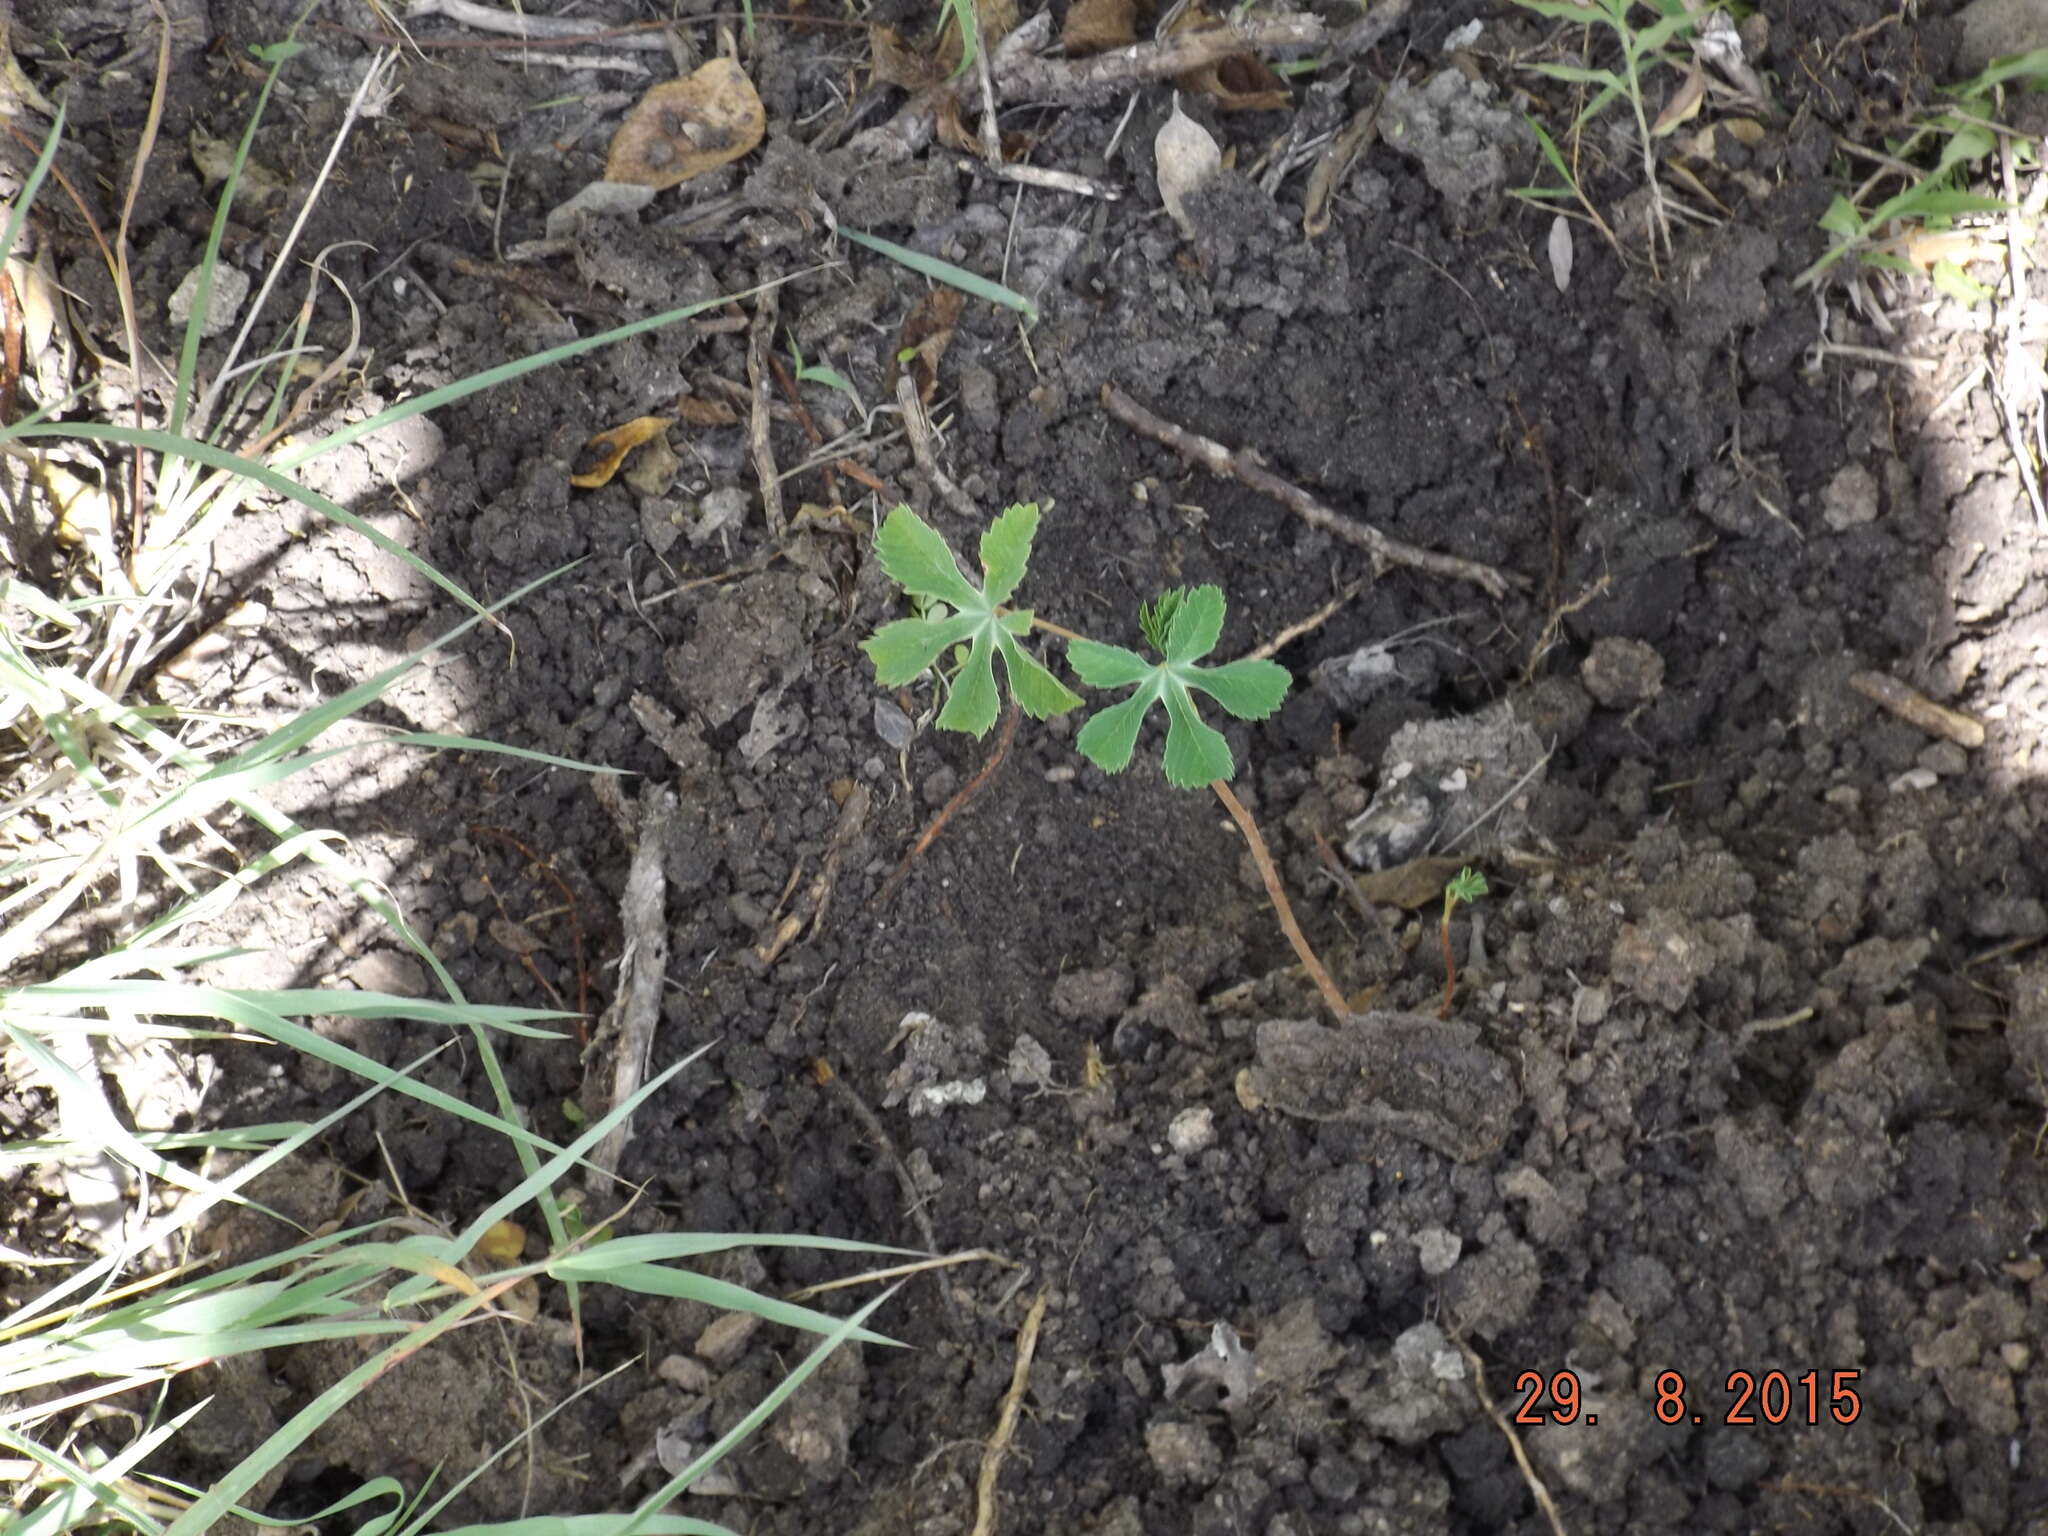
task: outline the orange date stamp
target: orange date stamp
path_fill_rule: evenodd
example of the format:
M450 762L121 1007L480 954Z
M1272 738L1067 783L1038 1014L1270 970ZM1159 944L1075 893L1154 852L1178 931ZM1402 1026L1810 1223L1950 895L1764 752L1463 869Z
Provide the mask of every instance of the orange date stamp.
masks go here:
M1653 1410L1658 1421L1667 1425L1712 1423L1725 1426L1855 1424L1864 1407L1855 1383L1861 1373L1855 1370L1809 1371L1795 1375L1775 1369L1758 1372L1740 1369L1729 1372L1718 1389L1689 1389L1684 1373L1666 1369L1655 1377ZM1525 1427L1547 1424L1598 1424L1598 1414L1587 1410L1577 1372L1563 1368L1547 1376L1530 1369L1517 1376L1514 1389L1522 1397L1512 1422Z

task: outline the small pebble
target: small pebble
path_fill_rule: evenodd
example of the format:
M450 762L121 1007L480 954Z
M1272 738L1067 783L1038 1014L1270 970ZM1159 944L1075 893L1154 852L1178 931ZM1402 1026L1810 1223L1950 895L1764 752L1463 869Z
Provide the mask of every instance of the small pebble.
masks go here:
M1191 1156L1208 1148L1216 1140L1213 1111L1204 1105L1183 1110L1174 1117L1168 1131L1168 1142L1174 1151L1183 1156Z

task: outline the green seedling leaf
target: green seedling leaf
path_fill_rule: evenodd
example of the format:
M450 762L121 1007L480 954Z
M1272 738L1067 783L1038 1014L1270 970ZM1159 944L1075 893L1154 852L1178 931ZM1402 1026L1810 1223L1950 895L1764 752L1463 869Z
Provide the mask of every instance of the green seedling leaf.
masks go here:
M1960 302L1973 307L1992 298L1994 290L1972 277L1955 262L1946 258L1935 261L1928 275L1937 289Z
M1129 698L1098 711L1081 730L1075 745L1104 772L1118 773L1131 763L1142 722L1154 704L1164 704L1169 725L1162 763L1170 783L1185 789L1233 778L1235 764L1224 736L1202 721L1193 694L1206 693L1236 719L1263 719L1279 708L1292 681L1286 669L1271 661L1245 659L1213 667L1198 664L1218 643L1226 610L1225 597L1217 586L1172 590L1140 610L1140 628L1164 660L1152 664L1131 650L1087 640L1072 640L1067 654L1076 674L1093 688L1133 690Z
M876 538L876 550L885 571L913 600L925 600L919 616L887 623L863 644L883 688L901 687L922 674L954 646L967 646L937 726L984 737L998 718L1001 694L994 676L994 660L1000 655L1011 694L1023 711L1040 720L1075 708L1083 701L1018 644L1032 624L1029 611L999 611L1025 575L1039 518L1036 504L1019 504L1005 510L981 538L980 549L985 585L979 589L963 574L945 539L905 505L890 512Z
M1445 888L1445 907L1447 916L1453 906L1459 903L1471 904L1489 894L1489 887L1484 875L1470 866L1466 866L1448 882Z

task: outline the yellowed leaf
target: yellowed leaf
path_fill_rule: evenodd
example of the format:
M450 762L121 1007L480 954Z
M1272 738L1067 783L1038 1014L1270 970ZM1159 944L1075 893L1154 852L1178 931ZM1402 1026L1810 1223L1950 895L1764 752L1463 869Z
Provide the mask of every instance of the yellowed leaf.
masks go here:
M498 1221L488 1228L476 1244L475 1252L478 1258L494 1265L503 1266L516 1263L523 1257L527 1234L522 1225L508 1219Z
M659 435L674 419L662 416L643 416L595 435L586 442L572 465L571 484L579 489L594 489L608 484L631 451Z
M1706 78L1702 68L1694 66L1651 126L1652 137L1667 136L1699 113L1705 98Z
M740 66L728 58L710 60L689 76L655 86L631 109L608 147L605 180L664 189L736 160L758 146L766 127L765 111L756 90Z

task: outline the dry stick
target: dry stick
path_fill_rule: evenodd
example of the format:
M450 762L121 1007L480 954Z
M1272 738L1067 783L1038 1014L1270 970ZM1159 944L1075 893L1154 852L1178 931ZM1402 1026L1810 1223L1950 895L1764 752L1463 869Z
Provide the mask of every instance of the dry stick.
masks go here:
M1001 1405L996 1429L984 1448L977 1481L975 1522L969 1536L993 1536L997 1522L995 1494L1002 1461L1013 1436L1050 1293L1049 1287L1040 1291L1027 1313L1018 1333L1012 1379Z
M1319 990L1326 1004L1341 1024L1353 1018L1352 1010L1299 927L1271 856L1254 820L1230 788L1227 780L1217 779L1210 786L1245 837L1280 924L1300 960Z
M1385 0L1356 22L1335 29L1313 14L1265 18L1181 32L1161 40L1136 44L1080 60L1037 57L996 61L995 82L999 97L1074 105L1101 105L1134 84L1169 78L1247 54L1289 50L1327 50L1337 57L1349 57L1374 46L1406 16L1410 0Z
M992 87L997 104L1021 101L1078 106L1107 104L1134 85L1173 77L1243 55L1282 51L1322 51L1341 61L1373 47L1406 17L1411 0L1383 0L1357 21L1334 29L1316 15L1301 15L1260 19L1193 30L1079 60L1042 57L1035 51L1051 42L1051 13L1042 11L1015 28L997 44L989 60ZM929 141L939 105L969 83L963 80L914 96L890 121L862 131L850 141L862 158L894 163L913 155Z
M1328 839L1318 831L1314 838L1319 860L1347 897L1365 925L1377 934L1391 959L1398 965L1401 958L1400 950L1380 913L1359 888L1359 882L1341 863Z
M906 369L897 380L897 398L906 432L916 466L928 479L953 511L971 521L980 521L979 510L958 484L938 464L933 430L910 370Z
M981 768L940 810L869 902L866 910L872 913L884 907L902 885L914 863L936 840L950 821L987 783L1004 760L1014 740L1020 717L1020 709L1014 699L1007 712L994 750Z
M1472 1372L1475 1392L1482 1407L1509 1443L1513 1457L1519 1470L1555 1536L1567 1536L1566 1529L1548 1489L1531 1464L1518 1434L1497 1408L1486 1386L1483 1361L1471 1347L1460 1338L1459 1343Z
M621 904L621 923L624 934L620 987L596 1037L613 1052L610 1095L599 1116L628 1099L642 1085L659 1021L670 936L665 918L665 854L676 835L679 806L676 794L667 788L650 786L642 791L637 807L638 835ZM590 1181L594 1185L615 1174L632 1133L630 1117L613 1128L592 1151Z
M1284 505L1311 526L1365 549L1380 565L1409 567L1447 578L1471 582L1496 598L1504 598L1511 589L1529 586L1526 578L1490 565L1412 545L1336 511L1268 469L1257 451L1247 448L1232 452L1221 444L1161 418L1112 385L1105 384L1102 393L1103 405L1118 419L1220 477L1233 478Z
M779 538L785 527L784 507L780 480L769 436L770 417L767 381L767 366L779 304L779 287L771 287L759 294L751 331L747 365L752 402L749 431L750 446L770 534Z

